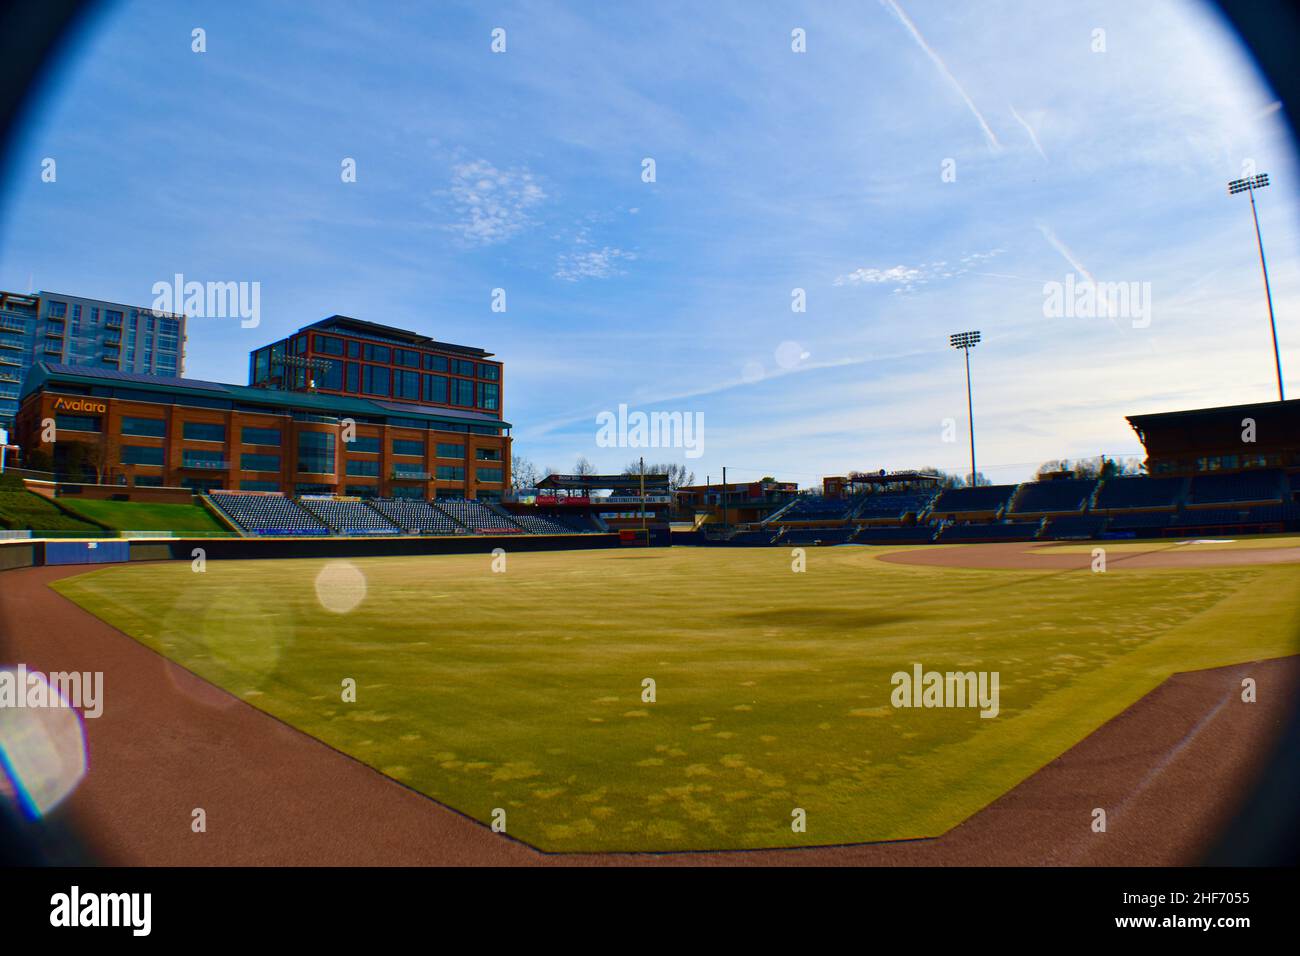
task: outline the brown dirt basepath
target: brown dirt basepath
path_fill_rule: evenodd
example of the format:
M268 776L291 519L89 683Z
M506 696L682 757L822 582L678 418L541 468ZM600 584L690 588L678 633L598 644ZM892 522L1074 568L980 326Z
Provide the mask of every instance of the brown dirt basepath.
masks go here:
M57 815L89 838L102 863L149 865L817 865L1155 865L1191 863L1230 815L1269 756L1273 739L1288 718L1300 677L1300 658L1295 657L1178 675L950 832L934 839L805 849L706 853L549 855L535 851L401 785L196 677L104 623L45 586L84 568L48 566L0 574L0 662L44 670L104 672L104 716L86 723L91 770ZM1240 703L1240 680L1247 675L1257 680L1259 703ZM207 833L191 833L191 812L199 806L207 812ZM1107 809L1108 833L1091 832L1094 807Z

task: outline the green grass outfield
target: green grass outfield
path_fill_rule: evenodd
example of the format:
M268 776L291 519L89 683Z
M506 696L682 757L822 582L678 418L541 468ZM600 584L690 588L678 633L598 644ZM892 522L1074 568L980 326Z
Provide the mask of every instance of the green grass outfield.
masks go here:
M59 501L71 510L119 530L169 530L181 535L187 532L223 532L228 530L200 505L82 499L64 495Z
M547 850L657 850L810 845L938 835L993 800L1176 672L1296 653L1300 621L1300 565L1061 572L947 569L878 562L884 548L808 548L806 573L793 573L788 549L692 549L511 553L505 574L492 572L490 555L209 562L203 574L186 562L112 566L60 581L52 586L125 632L258 707L426 794L484 822L503 807L509 833ZM989 720L967 709L893 709L890 676L918 662L934 670L990 670L1001 674L1001 715ZM324 609L315 584L326 568L326 601L365 596L348 614ZM343 679L357 681L357 702L341 702ZM657 681L657 702L642 702L642 679ZM806 810L807 832L792 833L791 812ZM1093 806L1084 795L1077 810L1083 827Z

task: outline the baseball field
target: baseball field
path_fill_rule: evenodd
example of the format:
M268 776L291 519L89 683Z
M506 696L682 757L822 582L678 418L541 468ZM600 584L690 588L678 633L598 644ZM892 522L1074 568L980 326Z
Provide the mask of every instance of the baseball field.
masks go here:
M1104 572L1094 571L1090 551L1061 548L1055 561L1027 559L1012 569L942 566L959 548L847 548L808 548L802 571L789 549L674 549L306 560L208 561L200 572L188 562L115 565L60 580L50 586L106 622L232 694L410 787L485 823L503 819L507 834L549 851L673 850L806 846L936 836L981 809L1178 672L1296 654L1300 621L1300 563L1130 563L1120 548ZM895 707L893 675L924 671L998 673L997 716L982 717L979 707ZM1295 540L1270 539L1264 553L1295 549Z

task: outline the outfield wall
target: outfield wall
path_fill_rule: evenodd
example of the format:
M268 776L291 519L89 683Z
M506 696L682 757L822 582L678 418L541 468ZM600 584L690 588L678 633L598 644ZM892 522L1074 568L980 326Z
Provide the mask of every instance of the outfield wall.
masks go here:
M499 547L508 553L621 548L618 534L583 534L579 535L485 535L406 537L368 537L184 538L121 540L20 540L0 542L0 571L44 565L118 563L129 561L192 560L195 548L202 548L207 559L343 558L356 557L488 553Z

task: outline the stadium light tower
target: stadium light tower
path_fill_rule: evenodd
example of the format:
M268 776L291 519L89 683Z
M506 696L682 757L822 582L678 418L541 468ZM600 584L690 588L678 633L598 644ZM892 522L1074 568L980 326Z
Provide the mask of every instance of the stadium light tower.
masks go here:
M1284 400L1284 387L1280 364L1280 355L1265 256L1262 246L1262 241L1253 191L1269 186L1268 174L1259 174L1254 176L1231 181L1228 185L1229 196L1247 191L1250 199L1266 294L1275 358L1275 364L1279 396L1279 400Z
M950 345L956 349L960 349L964 352L965 358L968 399L968 416L970 424L971 480L971 487L977 487L977 478L973 423L973 405L971 395L971 386L969 356L969 350L980 342L981 335L979 331L950 334Z

